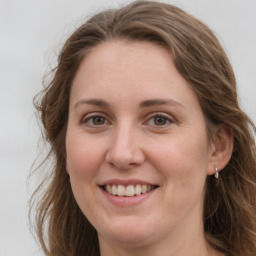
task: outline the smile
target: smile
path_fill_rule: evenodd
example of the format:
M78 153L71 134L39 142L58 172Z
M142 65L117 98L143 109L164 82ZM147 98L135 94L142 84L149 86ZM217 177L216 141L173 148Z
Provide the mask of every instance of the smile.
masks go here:
M122 185L115 185L117 184L112 185L108 184L108 185L103 186L103 189L110 194L120 197L130 197L137 196L143 194L145 194L157 188L157 186L143 184L129 185L126 186Z

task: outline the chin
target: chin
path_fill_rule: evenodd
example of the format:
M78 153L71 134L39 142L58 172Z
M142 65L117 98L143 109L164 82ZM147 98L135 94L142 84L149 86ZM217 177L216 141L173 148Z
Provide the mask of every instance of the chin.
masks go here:
M144 223L144 225L141 221L127 220L123 222L125 223L118 222L120 223L114 223L109 227L101 228L98 233L99 237L99 239L101 238L113 241L113 242L118 244L123 245L128 248L141 247L147 246L147 245L152 243L156 234L155 233L156 228L155 230L151 225Z

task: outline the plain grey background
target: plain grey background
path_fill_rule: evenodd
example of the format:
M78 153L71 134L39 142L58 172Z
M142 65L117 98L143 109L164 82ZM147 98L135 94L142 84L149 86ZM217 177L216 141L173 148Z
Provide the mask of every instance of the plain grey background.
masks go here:
M118 0L105 1L101 0L39 0L35 1L31 0L16 1L0 0L0 138L0 256L24 256L41 255L29 231L27 202L37 182L32 179L28 187L27 180L31 166L38 152L36 148L40 133L34 114L32 99L42 86L42 77L49 68L56 60L56 53L71 31L79 25L84 19L97 11L107 7L120 5L132 1ZM166 0L165 2L174 4L193 14L211 27L220 40L228 55L233 66L237 78L240 102L243 109L256 121L256 28L256 0Z

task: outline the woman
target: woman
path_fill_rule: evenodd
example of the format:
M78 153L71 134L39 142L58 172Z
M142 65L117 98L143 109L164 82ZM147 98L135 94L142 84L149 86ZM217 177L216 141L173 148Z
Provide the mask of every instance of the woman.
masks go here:
M35 104L41 115L46 140L51 146L50 155L55 161L49 182L44 181L39 189L47 186L37 207L37 235L46 255L180 255L214 255L251 256L256 254L256 165L254 136L255 126L240 109L237 100L236 83L232 68L220 44L209 28L193 17L176 7L167 4L148 1L138 1L116 10L104 11L94 16L75 31L66 42L59 56L57 68L51 81L42 93L42 98ZM38 191L34 194L34 203L37 198Z

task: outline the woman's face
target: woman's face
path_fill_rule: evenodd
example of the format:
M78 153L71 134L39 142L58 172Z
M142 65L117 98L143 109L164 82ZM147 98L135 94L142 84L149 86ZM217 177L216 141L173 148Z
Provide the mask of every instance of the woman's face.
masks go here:
M202 219L205 180L208 172L214 168L211 162L211 145L207 137L205 121L198 99L181 75L176 70L169 53L166 49L148 42L128 42L114 41L104 43L94 48L82 62L73 82L70 98L69 115L66 139L67 161L67 170L69 174L73 192L79 206L88 219L98 232L100 243L123 243L127 246L143 246L156 242L162 242L172 237L185 239L201 232L203 228Z

